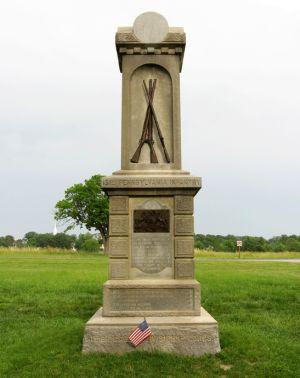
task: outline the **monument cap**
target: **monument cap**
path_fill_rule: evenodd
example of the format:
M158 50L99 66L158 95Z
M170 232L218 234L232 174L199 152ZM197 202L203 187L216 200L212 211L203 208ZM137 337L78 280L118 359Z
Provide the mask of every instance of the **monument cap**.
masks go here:
M140 42L147 43L159 43L163 41L168 33L169 29L168 23L166 19L160 14L156 12L146 12L139 15L135 20L133 26L133 32L137 39L138 38Z

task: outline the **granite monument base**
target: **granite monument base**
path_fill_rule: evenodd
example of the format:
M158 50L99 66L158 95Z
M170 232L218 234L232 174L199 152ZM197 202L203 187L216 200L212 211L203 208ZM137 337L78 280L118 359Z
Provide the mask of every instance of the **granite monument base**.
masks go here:
M158 317L150 316L146 318L153 335L135 349L128 340L129 334L137 325L143 321L143 317L103 317L101 307L86 324L83 342L83 353L107 353L124 354L135 350L144 351L159 351L184 355L200 356L204 354L217 354L220 350L218 325L215 319L202 307L200 316L169 316L165 317L157 316Z
M184 280L171 280L163 279L155 280L109 280L104 283L103 288L103 317L129 317L150 316L154 317L161 316L195 316L200 315L200 283L194 279Z

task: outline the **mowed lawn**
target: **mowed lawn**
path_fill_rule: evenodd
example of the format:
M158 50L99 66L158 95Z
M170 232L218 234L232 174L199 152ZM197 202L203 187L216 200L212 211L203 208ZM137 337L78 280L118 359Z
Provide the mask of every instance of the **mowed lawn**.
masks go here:
M215 356L185 357L160 353L144 353L137 351L123 356L109 355L81 355L81 348L85 322L89 319L102 303L102 284L107 279L108 261L106 257L93 254L76 253L12 252L0 252L0 377L182 377L300 377L299 316L300 265L291 263L259 262L224 262L220 261L198 262L196 266L197 279L202 283L202 304L219 322L222 352Z

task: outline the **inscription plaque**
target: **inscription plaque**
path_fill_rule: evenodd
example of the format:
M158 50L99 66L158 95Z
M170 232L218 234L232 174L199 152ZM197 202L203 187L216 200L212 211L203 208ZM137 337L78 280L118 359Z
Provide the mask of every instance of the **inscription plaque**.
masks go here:
M155 232L162 233L166 232L167 234L170 230L170 211L166 209L161 209L157 210L134 210L133 214L134 222L134 233L153 233Z
M132 251L131 266L140 270L145 273L158 273L167 268L172 268L172 255L171 236L165 233L152 235L153 234L133 234L132 239Z
M193 310L195 309L194 298L194 290L191 288L177 288L175 292L175 289L159 288L155 290L148 288L139 289L135 288L130 288L121 290L116 288L110 290L111 299L110 302L110 311L149 311L153 310L170 311L178 311Z

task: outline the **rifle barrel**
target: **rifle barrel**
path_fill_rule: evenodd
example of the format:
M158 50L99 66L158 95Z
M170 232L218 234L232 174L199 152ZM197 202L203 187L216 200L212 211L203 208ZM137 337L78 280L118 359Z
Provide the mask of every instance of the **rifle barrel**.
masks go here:
M152 102L151 100L150 102L150 94L148 93L146 85L144 80L143 79L144 88L146 92L148 99L148 106L150 106L153 118L155 122L159 137L164 151L165 157L167 162L170 163L170 158L164 142L164 139L161 131L160 128L156 115ZM154 81L154 87L156 83L156 78Z

